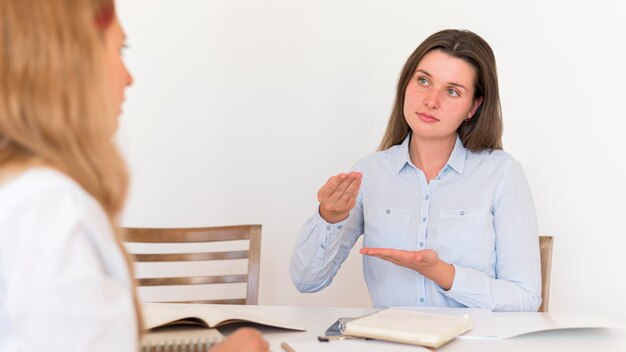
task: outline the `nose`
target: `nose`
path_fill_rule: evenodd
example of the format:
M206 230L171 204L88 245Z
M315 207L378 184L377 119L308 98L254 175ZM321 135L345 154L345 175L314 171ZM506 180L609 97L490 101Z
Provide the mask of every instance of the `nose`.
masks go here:
M125 64L124 63L125 77L125 86L129 86L132 85L134 80L132 75Z
M437 109L439 105L439 100L438 96L436 92L431 91L426 93L425 92L424 100L424 104L427 108L432 109Z

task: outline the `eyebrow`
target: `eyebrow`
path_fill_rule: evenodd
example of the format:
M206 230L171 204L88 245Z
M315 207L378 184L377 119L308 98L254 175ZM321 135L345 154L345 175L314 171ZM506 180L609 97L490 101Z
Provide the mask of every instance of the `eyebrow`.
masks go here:
M461 88L465 90L467 90L467 89L464 85L457 83L453 82L449 82L448 85L449 85ZM426 71L421 69L418 69L414 72L419 72L431 78L433 76Z

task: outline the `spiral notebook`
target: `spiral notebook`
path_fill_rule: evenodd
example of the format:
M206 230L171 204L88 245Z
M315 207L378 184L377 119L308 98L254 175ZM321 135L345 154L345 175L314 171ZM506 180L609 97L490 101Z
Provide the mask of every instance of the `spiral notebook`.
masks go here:
M205 328L197 326L171 325L148 331L143 334L141 342L141 352L179 352L183 351L206 352L215 344L221 341L223 337L221 333L216 329L212 328Z

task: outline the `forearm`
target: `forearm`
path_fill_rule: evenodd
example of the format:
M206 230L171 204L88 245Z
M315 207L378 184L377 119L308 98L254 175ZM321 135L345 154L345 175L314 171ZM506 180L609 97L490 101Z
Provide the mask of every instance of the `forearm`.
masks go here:
M325 223L317 214L305 223L298 234L295 247L292 253L290 264L290 273L293 283L300 292L316 292L326 287L332 280L339 266L337 262L341 263L344 259L338 258L340 254L341 238L344 222L341 222L333 225Z
M485 273L471 268L464 268L455 266L454 282L449 290L441 290L443 294L468 307L475 308L485 308L494 311L536 311L541 303L540 290L523 281L513 281L502 279L496 279L491 277Z
M455 267L452 265L441 260L437 260L439 261L431 267L426 268L421 270L422 275L423 275L434 282L438 285L445 290L449 290L452 286L454 280L455 272Z

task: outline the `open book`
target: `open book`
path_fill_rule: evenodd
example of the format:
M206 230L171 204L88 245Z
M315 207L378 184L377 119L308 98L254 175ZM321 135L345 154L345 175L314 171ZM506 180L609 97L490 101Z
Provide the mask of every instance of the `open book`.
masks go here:
M193 325L208 328L213 328L231 323L242 322L247 322L293 330L305 331L306 330L290 322L279 319L269 314L258 310L242 309L232 306L227 306L196 304L156 303L143 303L142 308L145 328L148 330L160 327L175 325Z
M259 310L238 308L234 306L206 305L202 304L152 303L143 303L142 307L144 322L144 326L147 331L142 336L142 352L191 351L208 351L213 344L220 342L224 336L215 327L222 326L230 323L247 322L294 330L305 330L299 326L275 317Z
M209 328L213 328L231 323L246 322L270 326L292 330L304 331L305 329L286 321L277 318L264 312L247 309L239 309L233 306L226 306L203 304L169 303L144 303L142 306L144 321L144 328L148 330L160 327L174 325L194 325Z
M472 329L472 323L468 316L456 316L428 313L412 310L405 310L394 308L387 308L365 316L348 321L344 326L343 331L344 335L397 342L437 348L459 335Z

